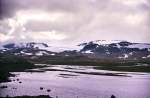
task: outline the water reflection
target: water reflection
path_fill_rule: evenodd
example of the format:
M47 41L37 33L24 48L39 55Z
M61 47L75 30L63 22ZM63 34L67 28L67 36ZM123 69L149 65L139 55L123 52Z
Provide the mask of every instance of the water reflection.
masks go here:
M17 72L13 73L17 75L17 76L11 78L12 82L4 83L0 84L0 86L7 86L7 88L0 88L0 96L8 96L6 95L13 96L17 96L28 95L32 96L39 95L49 95L53 97L59 96L59 98L77 98L78 95L78 98L109 98L112 94L116 96L116 98L150 98L149 89L150 91L150 74L146 73L125 72L109 71L92 69L94 68L91 66L78 66L58 65L49 65L49 67L48 67L37 69L32 70L28 70L29 72Z

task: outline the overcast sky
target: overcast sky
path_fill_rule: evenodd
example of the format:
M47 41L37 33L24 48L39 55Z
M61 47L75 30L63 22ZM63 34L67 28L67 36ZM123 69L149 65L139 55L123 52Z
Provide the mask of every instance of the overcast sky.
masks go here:
M0 0L0 43L11 42L15 41L16 42L27 42L31 41L40 42L47 42L51 44L64 45L70 45L92 40L104 39L105 40L126 40L134 42L150 42L150 0Z

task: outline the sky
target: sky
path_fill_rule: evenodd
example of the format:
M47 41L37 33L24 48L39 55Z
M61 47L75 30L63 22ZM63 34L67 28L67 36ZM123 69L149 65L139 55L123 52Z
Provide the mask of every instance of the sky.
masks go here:
M94 40L125 40L133 42L139 42L150 43L150 0L0 0L0 43L13 42L45 42L50 44L59 45L71 45L75 44L89 41Z

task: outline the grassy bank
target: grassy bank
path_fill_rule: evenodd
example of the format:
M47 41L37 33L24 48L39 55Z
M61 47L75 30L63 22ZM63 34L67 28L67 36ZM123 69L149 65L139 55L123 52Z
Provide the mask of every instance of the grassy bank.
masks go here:
M0 82L2 82L9 81L8 77L12 76L13 75L8 72L18 72L19 71L20 72L26 70L24 69L34 68L35 66L34 65L30 63L26 60L20 57L9 55L0 55Z
M142 60L144 59L138 60L125 60L103 59L93 59L81 56L70 56L66 57L62 56L42 56L35 59L26 58L18 57L20 56L8 55L0 55L0 82L3 82L8 81L8 77L13 76L8 72L21 72L25 70L26 69L36 68L36 67L33 63L38 63L58 65L74 65L91 66L96 66L93 68L98 69L106 70L119 71L138 72L150 72L150 60ZM143 66L136 66L138 65L142 65ZM145 64L147 64L147 66L143 65ZM30 63L31 61L32 63Z
M107 65L109 66L100 66L94 67L95 69L104 70L118 71L132 72L150 72L150 66L111 66Z
M91 66L96 66L95 69L109 70L116 71L121 71L138 72L150 72L150 60L148 59L132 60L126 60L110 59L93 59L85 57L78 56L70 57L52 56L54 57L47 56L44 57L44 56L33 60L30 60L31 62L36 63L50 64L57 65L74 65ZM146 63L146 67L145 65ZM140 66L137 66L138 65Z

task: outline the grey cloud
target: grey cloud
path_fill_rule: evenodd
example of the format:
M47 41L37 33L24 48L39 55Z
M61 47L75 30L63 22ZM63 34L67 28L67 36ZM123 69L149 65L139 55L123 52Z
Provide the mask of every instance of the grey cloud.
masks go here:
M86 12L91 13L95 11L107 10L114 9L120 9L124 8L118 4L113 3L112 0L60 0L62 1L58 0L27 0L0 0L0 5L1 9L0 11L1 15L0 17L2 18L8 17L12 17L18 10L22 10L37 9L49 11L57 11L74 13L74 14L79 12L82 11ZM112 7L112 3L116 5L115 6L113 5Z
M25 27L27 31L29 31L34 32L32 31L37 32L46 31L50 31L52 28L49 22L37 21L31 21L27 23L23 26ZM42 25L41 26L41 24L42 24Z
M17 11L24 10L28 10L32 9L46 11L47 13L58 12L66 14L64 15L66 16L61 19L62 20L57 22L41 21L37 21L31 20L27 22L24 26L26 29L26 31L22 31L19 26L12 35L15 36L20 35L25 35L28 41L33 39L29 36L32 36L32 34L27 34L27 32L35 32L50 31L55 30L68 36L68 38L64 40L65 42L90 40L101 39L121 39L135 41L145 41L150 42L150 29L149 31L150 23L150 16L149 18L150 10L150 2L144 3L138 4L140 5L129 6L122 3L119 3L123 0L0 0L1 3L0 18L4 20L4 19L11 18L14 16ZM145 17L147 14L147 16L144 22L140 23L140 25L134 26L125 21L125 17L129 15L141 15ZM0 32L7 32L10 28L7 23L5 23L1 22L2 26L0 29ZM137 21L132 19L128 22L132 21L135 22Z
M20 8L18 4L16 4L18 3L13 0L0 0L0 19L7 18L7 17L11 17L16 13L14 12Z
M73 13L71 12L75 12L79 9L81 9L79 8L85 5L82 5L82 1L72 0L62 0L64 1L56 0L37 0L39 1L35 0L0 0L0 8L1 6L0 15L1 13L0 18L12 17L17 11L23 9L21 10L36 9L51 11L65 11L69 12Z
M7 34L8 34L8 33L11 28L8 24L8 21L4 20L0 20L0 33Z
M37 9L51 11L65 11L73 13L78 12L83 10L85 11L92 12L96 11L96 12L105 10L106 11L119 11L117 12L124 11L135 11L136 7L128 6L128 7L120 3L114 1L118 1L116 0L61 0L63 1L57 0L24 0L0 0L0 5L1 9L0 11L1 15L0 17L8 17L13 15L17 11L23 9L27 10L30 9ZM140 4L138 7L140 7L140 9L138 9L143 11L150 7L150 4L148 3L142 3L144 4Z

